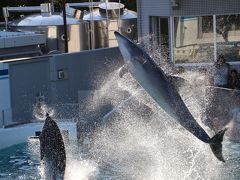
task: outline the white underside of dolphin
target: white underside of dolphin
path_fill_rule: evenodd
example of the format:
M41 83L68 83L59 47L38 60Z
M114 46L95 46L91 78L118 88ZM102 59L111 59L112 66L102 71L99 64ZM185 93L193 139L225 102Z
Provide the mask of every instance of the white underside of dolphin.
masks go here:
M219 160L224 162L224 159L222 155L222 142L224 134L226 129L221 131L211 138L208 135L204 130L197 122L192 115L188 109L177 91L175 87L171 82L174 77L169 77L165 74L161 68L156 65L156 64L147 53L133 42L119 33L115 32L116 37L118 42L119 48L124 59L125 64L120 72L120 76L123 76L128 70L132 75L151 97L156 101L159 106L186 129L195 136L202 141L209 144L214 154Z

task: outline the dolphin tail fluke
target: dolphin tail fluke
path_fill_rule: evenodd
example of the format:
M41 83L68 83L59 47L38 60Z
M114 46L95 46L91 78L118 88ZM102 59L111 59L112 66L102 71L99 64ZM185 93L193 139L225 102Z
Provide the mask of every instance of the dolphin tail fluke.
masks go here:
M223 162L225 162L225 161L222 154L222 145L223 137L227 129L226 127L224 130L219 131L216 135L211 138L210 143L209 143L212 150L217 159Z

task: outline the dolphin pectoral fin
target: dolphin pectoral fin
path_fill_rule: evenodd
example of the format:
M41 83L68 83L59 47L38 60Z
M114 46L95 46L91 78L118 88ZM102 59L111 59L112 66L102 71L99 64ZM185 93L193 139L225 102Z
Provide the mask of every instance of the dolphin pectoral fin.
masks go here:
M122 78L128 71L128 66L126 64L122 66L119 71L119 77Z
M188 84L189 85L188 81L183 78L177 76L173 76L169 75L170 76L167 76L171 84L174 85L178 90L178 86L179 88L180 86Z
M216 134L216 135L211 138L209 143L212 151L217 159L223 162L225 162L225 161L222 154L222 145L223 137L227 129L226 127L224 130L222 130Z

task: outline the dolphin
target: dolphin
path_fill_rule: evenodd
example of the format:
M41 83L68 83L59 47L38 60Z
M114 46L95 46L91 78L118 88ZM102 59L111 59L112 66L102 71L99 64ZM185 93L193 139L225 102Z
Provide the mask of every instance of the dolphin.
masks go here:
M126 72L130 72L131 74L143 88L157 103L167 114L173 118L182 126L200 140L204 142L209 144L216 158L221 161L225 162L222 153L222 143L224 134L227 129L222 130L215 135L211 139L209 136L201 126L196 121L183 101L172 81L178 77L167 76L163 71L143 49L130 40L119 33L120 32L115 31L115 35L118 42L119 48L124 60L124 65L119 73L120 77L124 75Z
M66 164L66 156L64 144L62 136L58 126L56 122L47 114L45 122L41 133L39 137L40 141L40 150L41 160L44 166L44 170L46 179L53 180L60 179L64 179L64 176Z

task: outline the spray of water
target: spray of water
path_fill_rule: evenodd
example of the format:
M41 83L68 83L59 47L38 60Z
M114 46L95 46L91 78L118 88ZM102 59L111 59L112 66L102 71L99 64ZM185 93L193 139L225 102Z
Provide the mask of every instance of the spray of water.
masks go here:
M54 109L48 106L47 104L43 103L36 103L33 108L33 115L36 119L40 120L44 120L46 119L46 115L49 114L52 118L54 114Z
M72 180L76 179L81 180L85 180L92 179L98 175L98 168L97 164L93 161L89 160L77 160L71 159L71 161L67 163L65 179L68 180Z
M103 178L122 179L212 179L216 179L219 175L218 167L222 164L216 160L207 144L203 143L180 126L175 120L171 118L161 109L156 104L135 81L128 73L122 78L116 75L111 75L110 77L98 92L92 100L97 107L103 99L109 98L115 107L111 112L107 113L103 119L105 123L93 135L89 155L98 163L99 177ZM182 87L179 92L196 119L201 125L202 92L205 90ZM207 82L205 77L199 73L189 76L188 72L180 74L193 83L191 87L198 87L196 83L203 81ZM127 91L130 96L120 103L116 103L119 95L115 90L119 88L124 91ZM169 74L174 73L173 67L165 61L163 70ZM152 54L152 57L157 57L157 54ZM193 98L197 96L201 98Z
M215 169L218 163L208 146L197 139L181 127L153 102L151 98L140 90L130 93L134 95L127 99L111 112L104 117L107 122L104 127L95 132L94 139L91 149L91 153L97 160L102 159L98 162L100 174L102 172L110 174L112 178L135 179L178 179L180 176L183 179L205 179L209 177L216 178L219 172Z
M218 179L219 175L219 167L223 165L216 160L207 144L203 143L184 129L173 119L168 116L137 83L128 73L120 80L117 70L107 77L99 90L95 92L88 100L89 102L86 109L93 110L106 103L110 103L115 108L103 117L104 125L98 128L92 136L92 141L86 151L75 148L72 145L67 147L67 160L66 179L83 179L149 179L147 180L162 179L172 180L179 179L189 180L192 179ZM180 94L193 114L197 121L201 124L201 119L202 99L204 90L200 88L190 88L184 86L180 88ZM188 80L193 87L200 87L201 81L206 82L206 77L198 73L189 75L187 71L180 75ZM164 71L171 75L174 71L172 65L166 61L157 63L162 67ZM156 58L160 53L157 51L151 51L151 56ZM44 114L49 109L42 107L40 114Z

